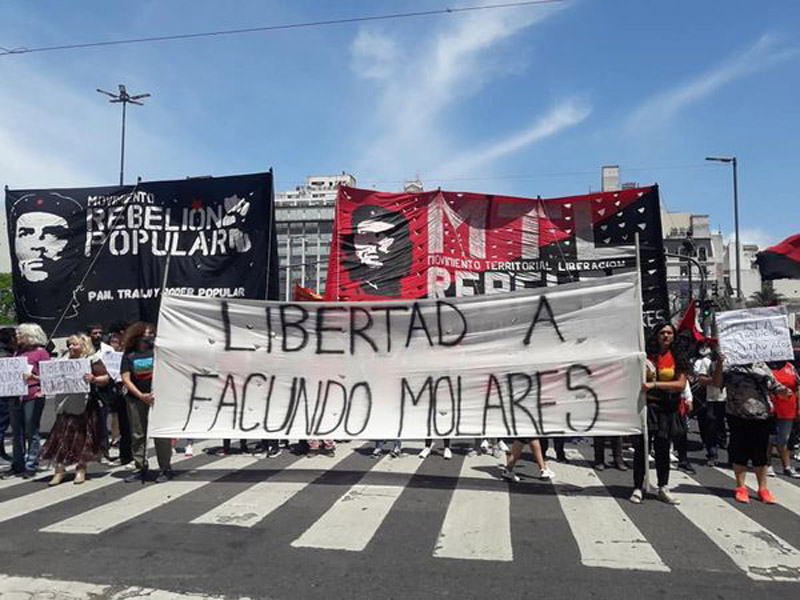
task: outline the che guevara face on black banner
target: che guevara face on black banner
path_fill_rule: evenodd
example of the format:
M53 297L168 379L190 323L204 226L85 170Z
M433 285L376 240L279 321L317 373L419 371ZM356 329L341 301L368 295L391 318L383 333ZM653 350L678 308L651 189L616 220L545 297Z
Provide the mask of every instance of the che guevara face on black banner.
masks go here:
M24 195L16 200L8 209L9 219L8 227L12 264L17 284L18 301L24 309L25 317L43 320L57 320L65 310L67 319L76 307L71 306L73 291L70 286L74 271L80 258L84 211L81 205L74 199L56 192L42 192Z
M345 267L349 273L351 280L357 282L364 293L371 295L393 297L400 295L402 277L410 272L412 256L408 222L400 211L391 211L379 205L362 205L353 211L352 220L353 233L344 240L345 258Z

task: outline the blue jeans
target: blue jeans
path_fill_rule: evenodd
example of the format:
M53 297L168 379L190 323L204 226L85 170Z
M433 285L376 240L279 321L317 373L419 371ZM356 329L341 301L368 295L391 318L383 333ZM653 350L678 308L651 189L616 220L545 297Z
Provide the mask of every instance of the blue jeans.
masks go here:
M9 401L9 409L13 440L13 450L12 471L19 473L25 471L34 471L38 464L40 445L40 436L39 431L41 418L45 403L44 397L23 401L16 399Z

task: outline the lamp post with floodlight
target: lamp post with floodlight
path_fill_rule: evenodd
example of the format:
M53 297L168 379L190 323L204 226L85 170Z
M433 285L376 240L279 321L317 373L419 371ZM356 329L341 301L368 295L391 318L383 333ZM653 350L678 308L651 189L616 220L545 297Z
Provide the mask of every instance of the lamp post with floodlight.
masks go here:
M731 157L709 156L705 160L710 161L719 162L732 164L733 172L733 189L734 205L735 245L736 267L736 281L737 299L741 300L742 295L741 284L741 264L740 246L739 225L738 200L737 157Z
M122 120L121 143L121 151L120 168L119 185L123 186L124 166L125 142L126 110L126 105L129 103L137 105L145 105L140 100L151 96L148 93L133 95L128 94L125 84L118 85L119 93L115 94L98 88L96 91L110 97L109 103L122 103Z

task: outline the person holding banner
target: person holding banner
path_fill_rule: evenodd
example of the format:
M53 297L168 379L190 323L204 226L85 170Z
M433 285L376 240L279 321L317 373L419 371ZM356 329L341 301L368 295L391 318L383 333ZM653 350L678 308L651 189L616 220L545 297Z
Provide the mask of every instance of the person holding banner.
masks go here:
M31 323L22 323L16 329L17 349L16 356L26 357L31 370L25 375L28 385L28 391L26 395L16 399L9 403L13 440L13 450L12 473L20 475L25 478L31 478L35 476L39 461L40 441L39 428L45 400L41 393L39 378L39 363L50 359L50 355L45 348L48 342L46 334L39 325Z
M675 505L680 503L679 499L669 493L668 489L670 468L670 449L672 442L680 437L684 430L679 410L682 395L686 386L690 365L688 357L681 344L676 342L676 328L668 322L662 322L654 328L646 347L648 359L647 381L641 385L646 395L647 422L649 439L654 449L658 486L657 499L668 504ZM642 502L643 496L646 460L643 436L635 436L634 441L634 490L630 498L631 502L638 504Z
M97 462L107 451L106 429L103 423L103 411L96 393L84 392L56 394L57 417L49 436L42 450L42 459L55 463L55 472L48 486L60 485L65 477L65 467L76 464L76 472L73 484L83 484L86 478L86 467L89 462ZM91 386L106 387L111 380L101 359L95 352L90 338L82 334L75 334L67 339L68 355L67 360L86 358L90 360L91 372L84 375L84 380Z
M121 375L123 383L128 391L128 413L131 430L132 448L134 459L137 469L126 478L125 482L145 481L147 477L148 463L146 452L149 411L155 400L152 391L152 381L154 361L154 344L156 333L155 326L149 323L137 322L130 326L126 332L124 345L125 351L121 366ZM171 464L172 446L169 438L155 438L154 442L160 473L156 479L157 484L167 481L171 478Z
M729 431L729 459L733 466L736 481L735 498L738 502L749 503L749 494L745 482L748 462L752 463L757 478L759 499L766 504L774 504L776 500L767 485L768 450L772 405L769 395L790 396L792 392L777 380L767 365L762 362L736 365L731 366L723 370L724 354L720 351L720 359L714 371L713 382L716 386L725 386L727 396L726 409Z

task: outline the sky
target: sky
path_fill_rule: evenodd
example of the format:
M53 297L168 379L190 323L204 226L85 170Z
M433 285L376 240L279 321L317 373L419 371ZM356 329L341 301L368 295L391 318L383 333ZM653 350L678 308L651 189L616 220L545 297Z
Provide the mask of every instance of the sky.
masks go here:
M733 226L731 166L703 160L708 155L737 156L739 166L740 225L743 241L768 245L800 231L800 193L792 177L800 163L800 1L678 0L657 3L634 0L570 0L551 4L165 42L0 56L0 183L13 189L115 185L119 170L120 109L94 90L126 84L130 93L152 93L145 106L129 107L125 181L176 179L191 175L223 175L274 170L277 191L293 188L311 174L352 173L361 187L398 192L405 180L419 177L426 187L545 198L587 193L599 189L601 165L620 165L622 180L659 185L664 209L711 214L712 226L730 236ZM0 0L0 47L13 49L307 22L498 3L502 0L239 0L233 4L204 0L81 2Z

